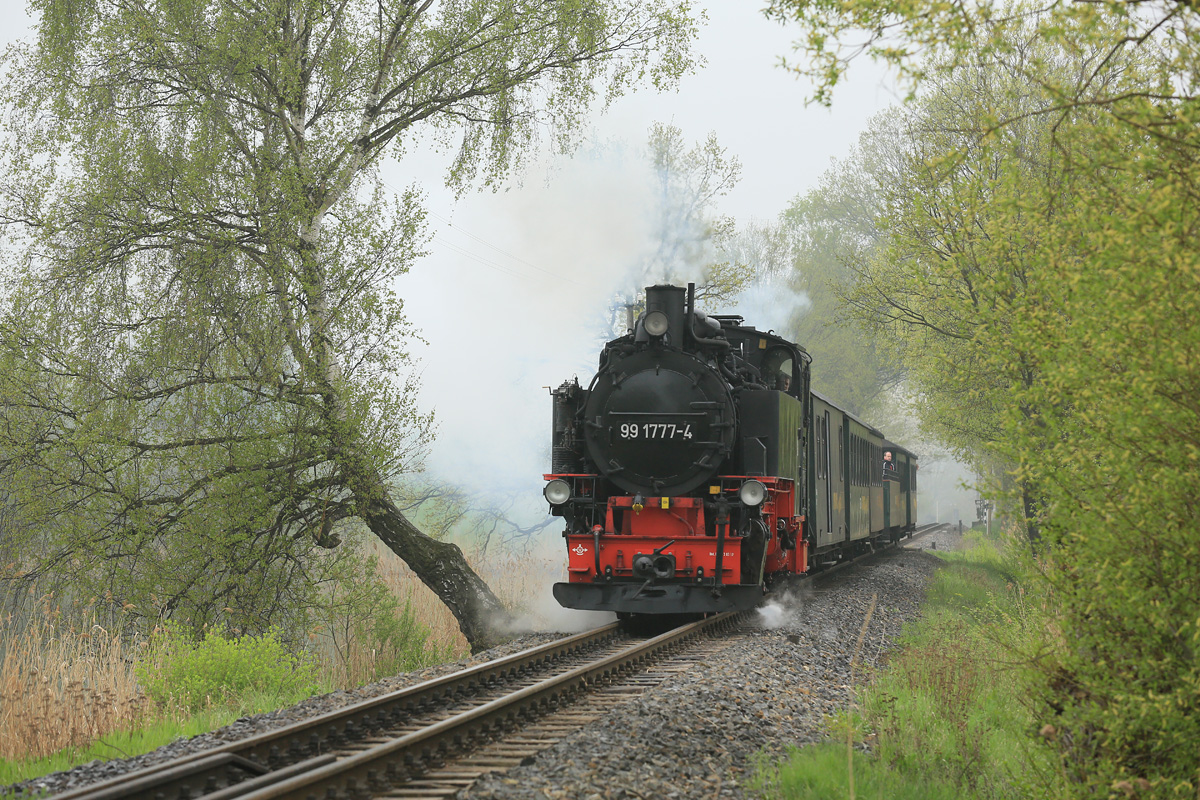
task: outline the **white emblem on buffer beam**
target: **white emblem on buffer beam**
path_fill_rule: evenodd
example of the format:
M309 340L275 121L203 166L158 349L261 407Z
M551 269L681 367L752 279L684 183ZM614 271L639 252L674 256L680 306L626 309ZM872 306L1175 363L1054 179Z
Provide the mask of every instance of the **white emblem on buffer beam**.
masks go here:
M576 554L582 556L588 552L587 548L580 544L571 550Z

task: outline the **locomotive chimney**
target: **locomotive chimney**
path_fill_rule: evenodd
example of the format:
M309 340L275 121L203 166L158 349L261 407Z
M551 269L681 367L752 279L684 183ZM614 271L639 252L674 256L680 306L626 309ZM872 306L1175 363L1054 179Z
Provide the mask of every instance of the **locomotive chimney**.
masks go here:
M646 286L646 313L657 310L665 313L668 319L668 336L670 343L676 346L683 346L683 332L685 328L685 315L686 293L685 288L669 285Z

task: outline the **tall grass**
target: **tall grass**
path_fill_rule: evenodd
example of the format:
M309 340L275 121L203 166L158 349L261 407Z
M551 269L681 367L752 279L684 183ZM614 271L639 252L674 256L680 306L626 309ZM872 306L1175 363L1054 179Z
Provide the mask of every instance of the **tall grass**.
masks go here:
M550 594L550 587L553 582L565 579L565 553L551 548L549 552L493 553L483 557L467 553L467 561L487 583L503 604L519 618L521 629L553 629L561 609ZM368 554L377 558L377 569L386 584L396 596L404 597L414 619L429 630L428 647L444 655L444 661L469 655L469 645L461 633L456 619L433 591L426 587L400 559L378 540L372 540L366 544Z
M19 759L43 757L65 748L82 746L113 732L142 723L152 710L133 673L141 640L128 640L118 631L109 631L96 624L84 630L73 630L69 625L45 622L23 626L5 626L0 635L0 759Z
M325 621L325 630L309 638L307 654L283 652L279 638L243 642L244 652L235 653L238 636L217 630L206 645L160 635L147 636L111 623L98 614L67 613L49 597L25 605L19 619L0 620L0 785L93 760L135 755L165 744L174 738L206 732L246 714L265 711L295 702L313 691L352 688L386 676L467 656L468 646L448 608L387 548L372 540L365 554L377 556L376 570L395 603L393 612L357 617L335 615ZM507 555L474 560L476 568L505 604L536 624L540 609L550 603L548 584L562 576L563 560L560 556ZM287 664L302 665L303 679L293 685L264 687L260 678Z

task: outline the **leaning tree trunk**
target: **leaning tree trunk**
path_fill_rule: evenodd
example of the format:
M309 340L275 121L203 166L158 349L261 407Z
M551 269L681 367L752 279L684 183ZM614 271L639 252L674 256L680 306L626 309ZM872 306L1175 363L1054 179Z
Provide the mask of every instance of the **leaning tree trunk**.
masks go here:
M1037 554L1041 547L1041 534L1038 513L1038 503L1034 490L1029 481L1021 480L1022 502L1028 540L1032 551Z
M335 326L327 295L325 265L317 256L323 219L340 195L349 190L355 170L349 168L338 187L330 191L301 231L297 248L304 278L309 349L305 351L296 336L292 344L298 362L307 366L308 377L320 388L325 425L344 481L353 496L357 515L441 599L454 615L473 652L478 652L500 642L507 612L485 582L470 568L459 546L428 537L406 518L391 500L382 474L371 462L360 440L361 432L349 421L341 388L343 376L341 362L326 333Z
M503 639L503 631L508 614L490 588L469 566L460 548L452 543L439 541L423 533L403 515L387 495L374 497L359 505L359 513L370 528L441 599L454 615L474 654L498 643Z
M400 511L392 500L381 473L370 464L353 444L356 437L336 422L331 428L341 443L339 463L345 484L353 496L355 514L366 523L373 533L410 567L416 576L438 596L454 615L474 654L501 642L510 616L493 592L468 564L461 549L453 543L440 541L425 534Z
M342 479L352 495L355 512L386 545L410 567L419 579L435 593L454 615L473 652L478 652L500 642L508 615L497 597L468 564L460 548L455 544L439 541L422 533L396 506L391 499L383 476L364 453L357 430L347 423L341 396L332 388L336 380L329 380L325 392L325 421ZM325 358L321 374L338 378L336 362ZM322 343L313 349L324 356L327 352Z

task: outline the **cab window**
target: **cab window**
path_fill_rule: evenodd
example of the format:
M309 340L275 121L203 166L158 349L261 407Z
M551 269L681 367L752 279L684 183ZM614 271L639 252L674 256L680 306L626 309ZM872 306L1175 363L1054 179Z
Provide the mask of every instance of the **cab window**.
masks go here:
M769 350L764 357L762 364L762 375L764 381L769 388L787 392L794 395L796 390L794 383L794 363L791 352L787 348L776 347Z

